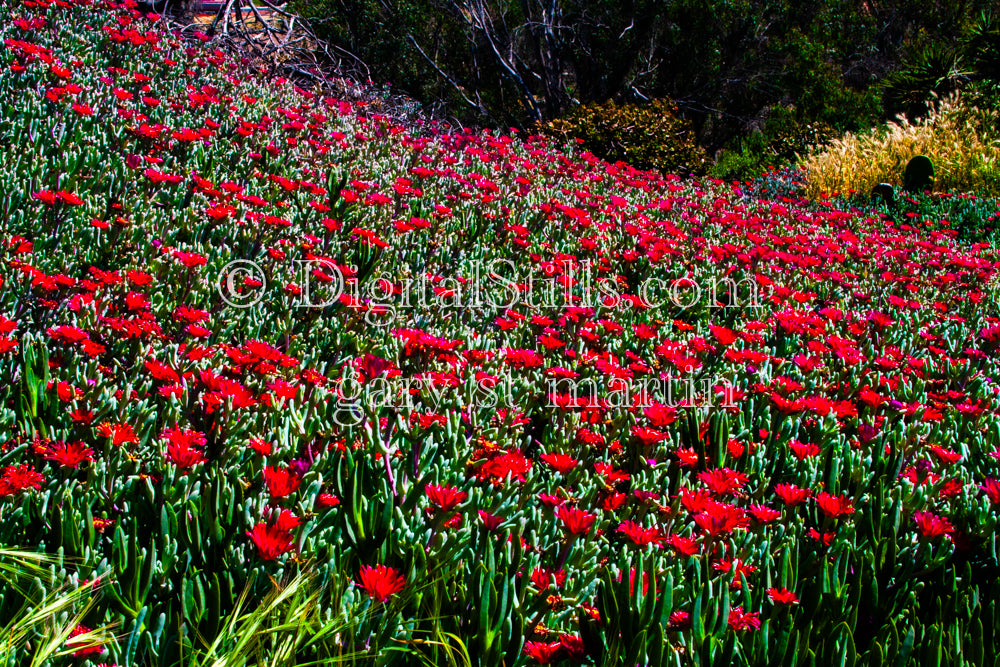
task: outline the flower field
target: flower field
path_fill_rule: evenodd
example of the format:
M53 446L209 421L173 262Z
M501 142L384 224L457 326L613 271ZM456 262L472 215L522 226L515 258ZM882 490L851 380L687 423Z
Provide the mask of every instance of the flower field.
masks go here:
M535 665L1000 665L1000 572L996 536L1000 486L1000 254L992 244L962 242L947 220L884 216L786 197L764 198L742 185L665 176L559 149L541 138L398 124L361 104L335 100L263 72L198 39L181 38L129 2L24 0L0 4L0 558L36 559L34 568L0 571L0 628L24 627L44 600L67 599L60 611L0 641L4 664L29 664L49 645L47 663L76 665Z

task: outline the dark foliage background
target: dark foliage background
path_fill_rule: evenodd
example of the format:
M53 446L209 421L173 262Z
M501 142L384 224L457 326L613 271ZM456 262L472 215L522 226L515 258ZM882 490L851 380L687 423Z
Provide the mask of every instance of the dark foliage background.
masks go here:
M292 0L296 11L312 19L321 36L362 60L371 79L392 84L416 100L468 124L529 128L611 100L626 105L668 98L691 128L698 144L714 157L718 176L740 175L767 162L782 163L810 142L843 131L856 130L900 113L920 115L931 92L941 94L972 85L989 104L996 101L994 78L1000 75L1000 33L987 0L830 0L826 1L772 0Z

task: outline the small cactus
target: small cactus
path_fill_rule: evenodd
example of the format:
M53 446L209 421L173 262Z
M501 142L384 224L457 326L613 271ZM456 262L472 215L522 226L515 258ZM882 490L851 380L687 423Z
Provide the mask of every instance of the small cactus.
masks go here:
M920 192L929 189L934 172L933 164L927 156L919 155L911 159L907 165L904 174L904 188L907 192L914 193Z
M873 204L883 204L890 208L894 207L895 203L895 192L892 185L885 183L879 183L871 190L871 200Z

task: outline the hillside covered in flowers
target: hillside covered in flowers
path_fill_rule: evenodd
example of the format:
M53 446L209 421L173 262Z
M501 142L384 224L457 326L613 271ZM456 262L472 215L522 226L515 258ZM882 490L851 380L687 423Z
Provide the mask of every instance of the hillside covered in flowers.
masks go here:
M0 5L0 559L39 554L37 570L2 572L0 628L25 630L0 641L0 656L26 663L54 639L50 665L268 664L477 665L992 665L1000 654L1000 576L996 540L1000 484L1000 326L995 245L960 241L947 220L886 216L774 195L740 184L647 173L532 138L398 123L360 103L339 101L234 58L206 39L185 38L129 1L21 0ZM30 624L43 600L73 594L70 609Z

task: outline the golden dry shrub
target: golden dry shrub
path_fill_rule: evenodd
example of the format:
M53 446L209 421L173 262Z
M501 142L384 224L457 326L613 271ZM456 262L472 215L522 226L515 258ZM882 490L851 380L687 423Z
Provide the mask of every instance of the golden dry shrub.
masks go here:
M939 191L974 191L986 194L1000 194L1000 131L997 112L980 109L966 104L959 94L955 94L941 100L933 107L927 116L913 123L903 116L881 128L863 133L848 133L820 149L815 149L800 163L806 173L806 187L810 196L817 197L835 193L846 194L853 192L868 193L878 183L902 184L904 171L909 160L918 155L928 155L934 166L933 188Z

